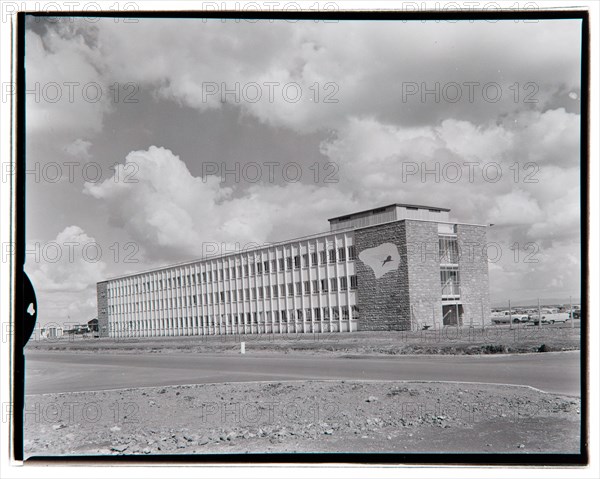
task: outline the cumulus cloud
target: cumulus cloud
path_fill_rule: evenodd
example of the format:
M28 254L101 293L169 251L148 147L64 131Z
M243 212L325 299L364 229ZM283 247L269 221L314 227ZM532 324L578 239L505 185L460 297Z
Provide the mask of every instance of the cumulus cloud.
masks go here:
M337 213L342 206L349 203L347 195L336 190L298 183L291 183L285 186L269 185L252 186L239 197L233 197L231 188L223 186L219 176L194 177L180 158L167 149L153 146L146 151L134 151L127 156L124 164L117 168L115 176L100 183L85 183L84 192L101 201L106 208L111 222L124 230L155 260L199 257L211 252L262 244L269 241L304 235L308 232L326 230L325 215ZM121 171L135 164L136 174L130 181L119 181Z
M543 111L555 105L559 99L579 90L579 52L580 26L577 22L547 21L536 23L516 23L511 21L466 23L408 22L340 22L333 24L306 22L235 22L140 19L136 24L125 24L106 19L91 24L82 20L68 25L50 25L43 38L30 32L28 40L37 69L49 68L58 81L66 77L80 81L121 82L133 82L154 93L157 98L166 98L203 111L221 108L225 102L238 106L241 112L272 126L289 128L301 132L336 128L350 116L374 116L378 121L408 125L422 125L451 117L476 123L521 110ZM98 128L101 122L102 105L84 105L79 102L72 108L95 108L84 116L88 127ZM42 111L34 118L44 118Z
M439 202L456 206L458 215L484 222L489 221L528 224L553 217L562 200L568 205L572 219L578 219L578 212L572 208L572 197L579 188L578 165L566 162L557 166L556 150L551 144L541 144L536 140L540 122L549 133L562 129L565 123L577 124L579 118L560 109L536 116L537 122L532 120L528 114L517 114L513 118L518 122L525 115L531 127L519 130L492 122L478 126L466 121L450 119L429 127L407 128L380 123L372 119L353 119L331 139L322 143L321 151L331 160L339 164L342 187L350 184L364 203L374 203L396 199L426 203ZM560 150L568 157L578 159L579 143L569 143ZM433 185L436 198L431 197Z
M75 158L83 160L91 160L91 155L89 150L92 145L91 141L87 141L82 139L77 139L69 144L65 146L64 151L69 155Z
M103 252L101 247L94 238L89 236L78 226L72 225L59 232L55 238L49 241L35 241L28 243L26 251L26 271L37 290L47 292L78 292L84 290L101 279L106 268L106 264L102 259Z
M31 241L27 243L25 271L31 280L35 290L38 304L38 324L45 324L50 320L58 321L62 326L62 322L72 321L76 323L87 321L96 315L96 283L106 276L106 264L101 257L109 252L102 250L99 244L80 227L72 224L60 232L51 241Z
M27 52L26 59L27 76L26 81L26 103L27 113L26 117L28 136L42 141L52 138L51 143L58 142L67 143L83 137L89 137L101 131L105 114L111 110L111 94L107 77L102 74L93 60L93 48L85 40L82 31L69 24L59 22L47 30L46 35L40 35L30 30L26 32L25 39Z
M577 296L579 288L581 269L580 242L571 240L555 242L547 247L540 247L536 242L524 242L517 245L505 245L501 251L501 255L496 259L497 253L490 248L489 255L494 262L490 263L490 288L492 300L505 302L509 299L516 300L531 300L537 298L566 298L570 295Z

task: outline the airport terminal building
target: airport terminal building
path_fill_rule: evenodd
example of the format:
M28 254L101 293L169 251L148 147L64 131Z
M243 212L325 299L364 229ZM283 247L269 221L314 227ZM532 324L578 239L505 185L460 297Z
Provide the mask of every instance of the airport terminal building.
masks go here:
M450 220L449 209L421 205L392 204L387 206L329 219L330 230L326 232L157 269L106 280L97 284L98 322L100 335L117 338L137 337L247 334L266 333L270 334L380 330L413 330L428 326L481 324L489 322L490 310L485 225L460 223Z

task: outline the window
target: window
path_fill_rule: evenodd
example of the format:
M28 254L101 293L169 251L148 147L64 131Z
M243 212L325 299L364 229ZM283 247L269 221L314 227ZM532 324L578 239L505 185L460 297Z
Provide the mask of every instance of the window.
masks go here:
M296 318L299 320L303 320L303 313L302 309L297 309L296 312Z
M262 274L262 262L261 264L260 262L256 264L257 272L257 274Z
M305 316L304 316L306 321L312 321L312 310L310 308L306 308L304 314L305 312Z
M321 292L328 292L329 288L328 289L328 284L327 279L322 279L321 282L321 289L320 287Z
M227 291L227 302L230 303L231 301L231 291Z
M459 272L457 267L451 267L447 268L442 268L440 272L442 295L442 297L447 296L459 296L460 294Z
M312 293L318 293L319 290L318 285L318 280L313 280L312 283Z
M336 253L335 249L330 249L328 253L329 253L329 263L335 263L336 261Z
M284 271L285 267L284 269L284 258L279 258L279 271Z
M269 262L268 260L263 262L264 270L265 273L269 273Z
M277 269L277 263L275 259L274 259L272 260L271 261L271 269L274 273Z
M312 252L311 255L311 265L318 265L318 257L317 252Z
M358 288L358 277L355 275L351 275L353 276L350 276L351 289L354 290Z
M273 298L277 298L278 296L278 286L274 285L272 288Z
M459 255L458 244L457 239L452 237L439 237L439 251L440 263L445 264L457 264L459 259Z
M253 288L250 289L251 298L252 300L256 299L256 290Z
M342 306L342 319L344 320L348 320L349 318L349 310L348 306Z
M249 268L247 264L246 264L243 266L244 270L244 276L247 277L249 273Z
M314 308L313 311L314 315L314 319L315 321L319 321L321 319L320 310L321 312L320 308Z
M259 299L264 299L264 291L263 287L259 287L258 289L259 295Z
M238 295L239 301L243 301L244 299L243 293L243 289L239 289L238 291Z
M295 294L297 295L301 295L302 293L301 282L296 282L295 285Z
M328 307L324 307L322 308L323 314L323 319L325 320L329 320L330 318L330 310Z
M344 247L340 247L339 249L338 247L338 261L340 262L344 262L346 258L346 250Z
M327 251L319 251L319 255L320 257L319 262L320 264L324 264L327 263Z
M280 290L280 297L284 297L285 295L285 285L283 284L279 286Z
M302 267L307 267L309 266L308 261L308 255L307 253L302 255Z
M225 279L228 280L230 279L230 272L229 268L226 268L225 271L225 277L226 275Z
M247 288L245 290L245 300L250 300L250 290L251 289Z
M340 291L345 291L348 289L347 284L347 277L344 276L339 278L340 287Z
M233 295L233 301L236 302L237 300L237 290L234 290L232 291Z
M256 264L252 263L250 265L250 273L251 275L255 275L255 265Z
M337 286L338 286L337 282L337 278L332 278L330 279L331 291L337 291Z
M308 294L310 294L310 281L304 281L304 291L303 291L305 295Z
M287 312L285 310L281 310L281 321L285 323L286 321L287 323Z
M232 279L236 279L236 270L235 266L231 268L231 277Z
M221 303L224 303L225 301L225 296L223 291L221 291L220 294L220 299Z
M270 299L271 294L271 290L270 286L265 286L265 297L268 299Z
M291 257L287 257L286 260L286 267L288 270L292 269L292 259Z
M294 267L295 269L299 269L301 267L300 262L300 257L301 256L297 255L295 256L294 257Z
M293 283L288 283L287 287L288 291L288 296L293 296L294 294L294 290Z
M243 276L243 272L242 265L239 265L238 268L238 277L242 278L241 277Z

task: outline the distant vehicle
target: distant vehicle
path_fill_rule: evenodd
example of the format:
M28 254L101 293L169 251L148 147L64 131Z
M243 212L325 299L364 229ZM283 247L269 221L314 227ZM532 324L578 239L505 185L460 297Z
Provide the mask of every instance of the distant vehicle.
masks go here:
M581 319L581 310L574 310L572 313L573 320L574 319Z
M548 314L542 314L542 324L547 324L564 323L570 320L569 313L550 313ZM530 315L530 321L535 325L539 325L539 319L537 314Z
M529 322L530 318L528 314L517 314L512 316L513 318L513 323L522 323Z
M509 324L511 320L511 315L507 314L506 315L502 314L503 315L493 315L491 318L492 323L497 324ZM529 321L529 316L526 314L512 314L512 323L523 323Z

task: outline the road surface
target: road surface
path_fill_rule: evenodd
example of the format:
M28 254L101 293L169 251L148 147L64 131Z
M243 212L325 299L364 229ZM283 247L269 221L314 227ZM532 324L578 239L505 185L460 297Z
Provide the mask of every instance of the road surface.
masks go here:
M306 356L268 356L179 353L91 354L83 353L30 351L26 357L26 394L52 393L172 385L231 382L302 380L412 380L473 382L527 385L549 392L580 396L580 351L509 355L438 356L422 355L386 357L363 357L345 358Z

